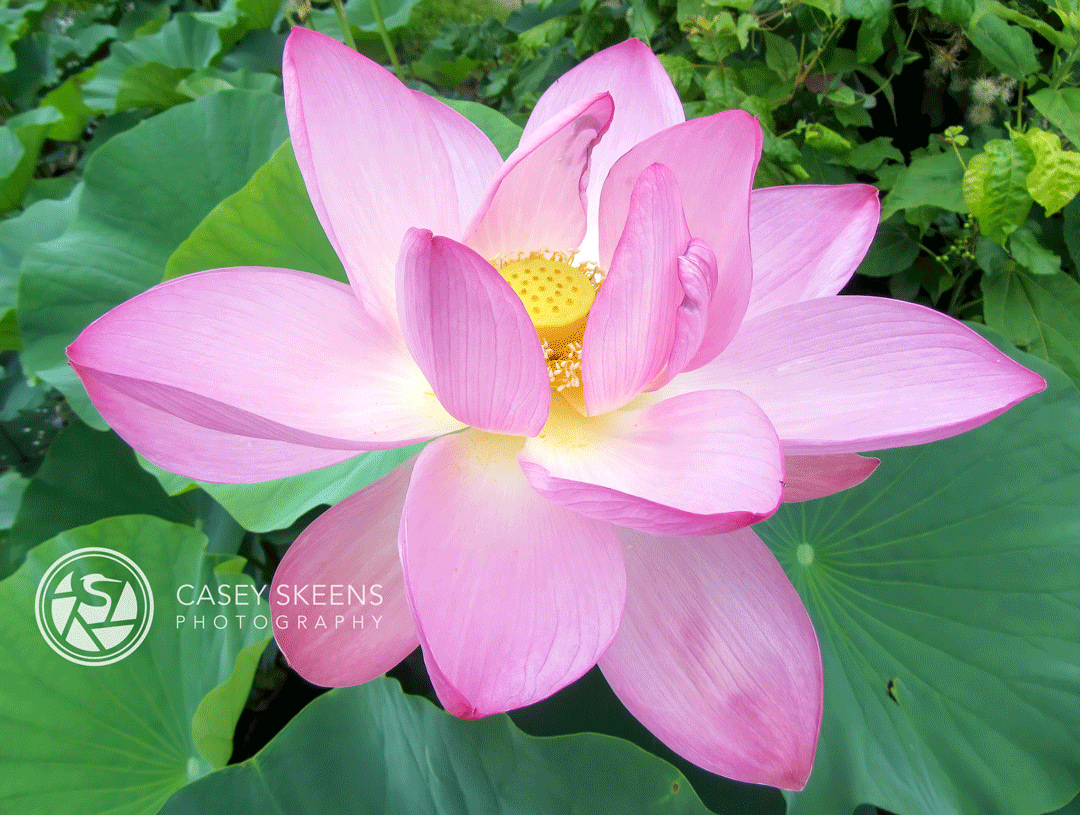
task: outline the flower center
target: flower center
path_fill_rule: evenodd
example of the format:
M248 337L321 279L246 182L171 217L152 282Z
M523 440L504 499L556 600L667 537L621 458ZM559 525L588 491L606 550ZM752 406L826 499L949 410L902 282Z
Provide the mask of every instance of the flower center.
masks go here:
M520 297L536 329L546 356L552 388L558 391L580 387L581 345L588 315L603 276L601 271L590 264L575 264L573 255L544 251L516 257L496 259L493 264Z

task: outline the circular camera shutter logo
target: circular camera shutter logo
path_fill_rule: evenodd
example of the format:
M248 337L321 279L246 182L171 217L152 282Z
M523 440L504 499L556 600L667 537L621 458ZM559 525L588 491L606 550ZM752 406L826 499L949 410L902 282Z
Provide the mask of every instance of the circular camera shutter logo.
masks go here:
M89 666L113 664L131 654L144 640L151 626L154 604L150 584L142 570L128 557L109 548L90 547L74 551L56 561L42 577L36 593L35 613L38 626L47 643L60 655L72 662Z

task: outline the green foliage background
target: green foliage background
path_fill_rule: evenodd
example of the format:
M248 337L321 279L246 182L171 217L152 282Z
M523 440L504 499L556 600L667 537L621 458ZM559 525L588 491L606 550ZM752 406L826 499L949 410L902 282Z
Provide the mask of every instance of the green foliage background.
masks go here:
M307 0L72 0L0 0L0 654L0 809L30 813L351 812L814 813L1044 813L1066 805L1080 790L1080 437L1080 7L1075 0L607 0L555 0L512 9L488 0L349 0L339 7ZM288 545L318 512L388 471L413 451L371 453L327 470L263 485L199 485L144 463L106 428L64 360L63 349L84 326L114 305L168 277L238 263L286 266L342 279L342 268L317 224L286 138L280 75L281 48L293 25L305 25L346 41L471 117L507 155L539 95L561 73L600 49L634 35L656 50L692 117L739 107L757 116L766 134L756 185L867 182L882 191L882 224L848 291L919 301L974 324L1048 379L1051 388L978 431L917 449L887 452L874 479L837 497L786 508L759 528L805 600L822 641L827 706L815 770L804 793L784 794L713 777L670 753L623 710L596 672L536 707L479 723L460 723L437 710L420 661L411 657L387 680L328 694L292 717L315 694L290 676L273 643L251 631L238 638L157 631L148 651L180 663L132 659L101 673L60 664L38 636L26 604L44 568L63 553L90 544L123 550L148 567L159 597L170 597L178 581L265 586Z

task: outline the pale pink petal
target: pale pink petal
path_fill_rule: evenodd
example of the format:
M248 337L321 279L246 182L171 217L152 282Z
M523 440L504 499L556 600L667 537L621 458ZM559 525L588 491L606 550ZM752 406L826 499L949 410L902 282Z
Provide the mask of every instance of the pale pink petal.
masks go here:
M615 251L610 270L598 292L585 329L582 352L582 379L585 403L590 414L603 413L625 405L661 374L667 364L675 341L677 312L685 297L679 278L679 261L690 240L681 205L678 186L670 170L659 164L645 168L636 184L622 237Z
M394 448L461 428L440 405L401 342L369 319L347 286L320 276L285 270L243 266L188 275L163 283L113 309L83 331L68 349L68 357L102 413L124 438L152 461L172 471L202 480L251 481L290 475L343 460L363 450ZM320 452L297 453L304 446ZM236 457L247 449L252 458Z
M704 340L689 365L690 369L705 364L724 348L737 331L750 296L752 277L748 214L751 186L761 149L762 137L758 121L742 111L726 111L673 126L647 139L616 162L603 187L599 214L600 266L608 268L628 215L632 189L641 171L657 161L672 169L681 192L683 207L691 235L704 241L713 250L718 264L716 295L712 298Z
M607 681L631 713L672 750L709 771L741 781L795 790L803 788L812 767L822 712L823 686L821 659L814 628L800 599L770 551L749 528L726 536L691 538L659 538L622 529L628 581L627 602L618 636L599 663Z
M579 246L586 229L585 187L589 172L591 151L608 127L613 115L613 101L605 92L591 97L568 109L522 140L493 182L465 232L467 244L486 258L547 249L571 252Z
M397 545L399 523L412 470L412 460L321 514L291 545L276 570L269 595L275 639L289 663L303 678L317 685L340 687L361 684L388 671L419 645L407 599Z
M818 299L785 306L743 324L735 341L708 366L679 376L662 390L664 395L710 388L738 388L762 407L779 434L786 455L808 455L859 452L935 441L979 426L1045 386L1043 379L1015 362L958 321L923 306L885 298L845 296Z
M283 69L286 109L294 152L318 218L343 263L356 292L368 313L389 329L395 328L395 266L404 234L409 227L428 228L439 234L460 237L461 225L454 171L465 166L460 153L472 143L465 138L455 145L453 162L443 141L446 120L432 121L427 104L380 66L333 39L301 27L294 27L285 46Z
M210 483L250 483L278 479L337 464L359 455L357 450L340 450L302 445L274 439L258 438L215 430L192 423L110 387L100 378L80 371L77 367L91 401L118 434L148 460L167 471Z
M698 239L692 239L685 253L678 260L678 275L684 298L675 315L675 337L667 368L660 380L654 387L658 387L686 369L697 353L706 335L711 301L717 286L717 259L709 246Z
M405 504L399 543L408 594L432 681L445 708L461 718L474 718L527 705L546 697L584 674L608 646L617 629L625 597L625 576L618 539L611 525L582 518L543 499L528 486L514 458L522 441L468 431L432 441L419 456Z
M614 100L615 112L610 128L593 152L588 181L587 194L590 230L582 245L583 256L591 260L597 260L597 225L601 189L608 171L617 160L632 147L655 133L685 120L682 104L666 72L648 46L635 38L603 50L560 77L547 89L535 106L524 131L523 139L528 138L564 110L597 93L609 92Z
M870 476L880 463L880 459L850 453L837 455L785 455L785 471L783 501L788 502L805 501L827 496L860 484Z
M736 391L702 391L681 395L640 409L618 411L594 417L584 417L568 407L553 403L551 418L540 437L528 440L520 456L522 469L532 486L545 497L582 515L657 534L710 534L729 531L760 521L773 513L781 501L783 462L776 434L760 409L749 399Z
M472 217L503 164L503 160L497 149L483 131L462 115L441 101L419 91L413 91L435 126L447 151L458 197L458 209L462 223L467 223Z
M751 196L750 235L754 269L753 286L745 320L787 304L837 294L851 277L871 244L879 221L880 207L876 187L861 184L826 186L789 186L754 190Z
M402 333L412 355L429 380L436 396L452 417L484 431L520 435L536 435L546 422L551 393L546 360L537 334L520 298L490 263L465 246L445 237L433 237L429 231L416 229L406 234L399 266L398 310Z

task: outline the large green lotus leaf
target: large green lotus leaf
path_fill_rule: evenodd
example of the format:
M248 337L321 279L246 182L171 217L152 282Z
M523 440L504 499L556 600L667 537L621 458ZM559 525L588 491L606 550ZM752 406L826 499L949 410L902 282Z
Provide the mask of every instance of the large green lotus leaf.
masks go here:
M155 84L151 77L165 68L187 73L208 66L222 48L220 27L191 13L182 13L176 15L153 34L138 37L126 42L117 41L113 44L108 57L96 65L93 75L83 86L84 103L91 109L100 112L114 112L138 104L123 104L120 95L125 86L130 99L146 95L145 90ZM166 107L164 99L161 105L147 104L152 107ZM133 88L142 88L144 93L136 93Z
M586 734L546 739L524 736L504 715L463 723L421 698L404 694L393 680L377 679L360 687L333 690L315 700L255 757L220 771L183 789L165 805L161 815L203 815L210 812L228 812L234 815L285 813L292 815L335 815L379 813L451 815L515 813L558 813L562 815L648 815L652 813L709 814L682 775L671 766L628 742L605 736Z
M58 238L34 248L24 257L18 291L18 305L25 367L62 391L81 418L100 429L105 426L88 400L80 383L65 361L64 349L86 325L113 307L159 282L169 256L213 207L240 188L286 138L287 130L281 98L272 93L236 90L213 94L168 110L113 138L93 154L87 165L78 213L72 227Z
M791 815L849 815L858 803L872 803L899 815L1003 813L1033 815L1061 807L1078 792L1080 780L1080 393L1059 370L1030 355L1003 349L1048 379L1048 388L981 428L935 444L881 452L882 465L864 485L818 501L784 505L773 518L755 527L783 565L811 614L821 643L825 680L824 720L814 769L804 792L788 794Z
M232 748L220 736L234 728L250 688L258 657L269 639L251 623L255 614L268 615L268 605L186 607L177 600L178 588L191 583L194 598L206 585L216 597L221 589L253 600L255 587L241 571L243 559L206 555L204 537L194 529L145 516L123 516L72 530L34 549L18 572L0 584L0 708L0 811L53 815L108 813L112 815L153 815L176 789L226 763ZM61 556L84 547L106 547L130 557L147 576L154 598L154 617L146 640L128 657L109 665L85 666L70 662L52 651L35 623L35 591L47 568ZM206 615L206 626L195 625L193 608ZM217 614L226 614L227 622L221 629L212 622ZM245 613L245 623L237 623L234 614Z
M81 185L77 185L69 196L61 200L41 200L28 207L19 215L0 222L0 315L0 350L19 350L21 346L15 312L19 268L25 254L36 244L59 237L69 227L75 216ZM2 326L9 326L11 331L3 331Z
M423 443L401 448L364 453L342 463L300 475L266 482L233 485L198 482L167 472L141 458L142 466L155 476L170 495L179 495L197 486L202 488L246 529L256 532L265 532L288 527L309 510L320 505L333 505L389 472L422 448Z
M157 481L140 467L133 451L115 433L92 430L82 423L74 423L63 430L50 446L44 461L24 492L7 540L0 544L0 578L6 577L17 569L30 549L64 531L109 517L136 513L156 516L165 520L199 527L211 540L210 551L235 553L244 532L202 492L191 491L177 497L168 496Z
M179 246L169 259L165 269L165 279L207 269L235 266L267 266L301 270L330 277L343 282L347 281L343 267L319 222L306 191L290 142L286 141L241 189L218 204Z

